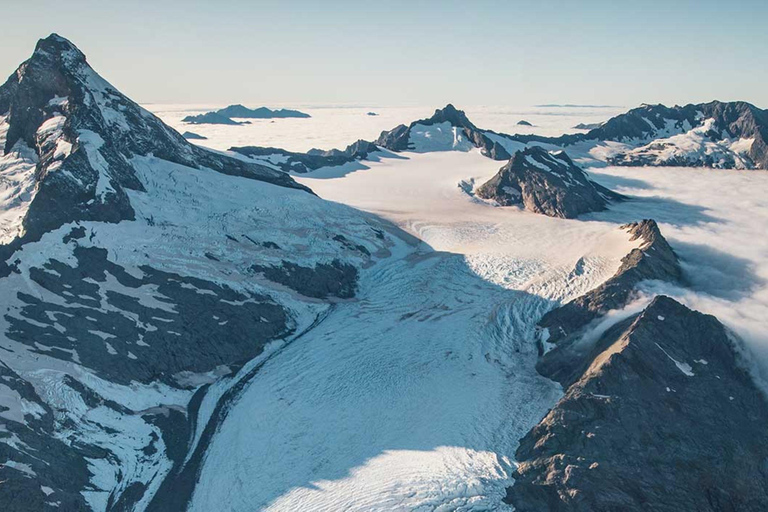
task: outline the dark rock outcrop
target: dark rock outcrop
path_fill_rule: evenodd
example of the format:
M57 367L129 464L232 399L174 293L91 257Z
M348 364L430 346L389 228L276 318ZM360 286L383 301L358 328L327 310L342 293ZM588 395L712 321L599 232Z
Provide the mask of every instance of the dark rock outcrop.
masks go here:
M617 200L622 197L589 180L583 170L576 166L564 152L551 153L538 146L532 146L524 150L516 152L506 165L492 178L476 190L476 196L492 200L503 206L521 205L527 210L555 217L572 218L584 213L604 210L611 200Z
M521 512L661 511L756 512L768 508L768 402L740 363L735 340L715 317L695 312L669 298L660 295L640 314L610 328L580 362L581 372L561 381L566 389L565 395L535 428L522 439L515 457L519 465L505 500Z
M615 275L598 287L564 305L545 314L537 325L548 330L547 342L556 343L577 333L589 323L611 310L620 309L627 305L634 297L636 285L645 280L657 280L676 283L683 279L677 256L660 231L655 221L648 219L620 227L630 233L632 241L641 239L641 244L622 259L621 264Z
M359 140L342 150L335 149L329 150L312 149L306 153L292 152L278 148L249 146L241 147L232 147L230 150L267 165L273 165L286 172L307 173L323 167L329 167L342 165L351 162L368 158L373 153L380 150L376 145L367 141Z
M344 298L350 298L354 296L357 285L358 272L355 267L337 260L333 260L329 263L318 263L313 267L304 267L284 260L280 267L257 265L251 267L252 271L262 274L265 278L277 283L282 284L308 297L325 299L329 297Z
M18 297L23 305L18 316L5 316L8 326L6 337L34 348L37 341L43 338L54 356L70 362L73 351L77 352L79 362L109 381L121 383L158 381L172 383L172 376L181 371L207 372L219 365L238 365L256 356L269 340L288 334L289 319L283 307L265 296L244 293L201 279L162 271L145 264L139 268L144 277L136 278L119 265L108 259L106 249L77 247L74 251L76 265L53 260L30 270L31 280L67 306L63 306L20 292ZM158 307L152 308L123 293L100 291L112 275L127 290L143 290L154 286L173 306L173 313ZM141 353L141 359L123 357L132 350ZM137 321L129 320L122 312L129 312ZM120 357L121 364L114 364L115 356ZM57 318L56 323L50 321L51 314Z
M452 104L448 104L445 108L436 110L432 117L412 122L409 126L400 125L391 130L382 132L376 142L377 145L396 152L414 149L411 139L411 132L416 125L431 126L438 124L447 123L453 127L458 128L469 143L482 150L483 154L495 160L506 160L510 158L509 153L500 145L489 138L468 119L464 112L455 108Z
M519 126L523 126L532 127L533 125L533 124L525 120L521 120L516 123Z

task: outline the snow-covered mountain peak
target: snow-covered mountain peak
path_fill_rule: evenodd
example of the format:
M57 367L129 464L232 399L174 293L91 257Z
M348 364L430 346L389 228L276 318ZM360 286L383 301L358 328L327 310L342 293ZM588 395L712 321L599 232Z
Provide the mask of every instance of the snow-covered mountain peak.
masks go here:
M510 154L500 145L492 140L469 120L465 113L449 103L443 109L436 109L431 117L413 122L409 125L399 125L391 130L382 132L376 142L377 145L396 152L409 150L418 152L443 151L457 150L466 152L474 148L479 148L485 156L497 160L506 160L510 158Z
M16 240L36 240L45 232L72 221L97 220L112 222L133 218L134 211L126 194L127 190L144 191L131 160L134 156L151 156L194 169L208 168L225 174L241 176L293 188L306 189L283 173L255 163L248 163L192 145L156 117L122 94L89 66L83 53L63 37L53 34L39 42L34 52L0 88L0 147L4 148L0 171L5 178L0 202L0 244L8 244ZM7 248L0 256L8 256Z

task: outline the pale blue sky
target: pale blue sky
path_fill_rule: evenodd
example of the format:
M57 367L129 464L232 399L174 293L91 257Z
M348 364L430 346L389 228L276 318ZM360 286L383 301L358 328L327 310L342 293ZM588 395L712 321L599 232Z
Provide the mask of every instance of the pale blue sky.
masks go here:
M283 104L340 103L368 105L439 105L450 101L460 105L529 105L541 103L579 103L633 106L642 102L685 103L712 100L746 100L768 109L768 1L547 1L383 1L372 4L360 1L222 1L216 2L159 0L118 2L78 0L66 1L2 0L3 23L0 32L0 75L7 76L29 56L37 39L54 31L78 44L96 70L121 90L139 102Z

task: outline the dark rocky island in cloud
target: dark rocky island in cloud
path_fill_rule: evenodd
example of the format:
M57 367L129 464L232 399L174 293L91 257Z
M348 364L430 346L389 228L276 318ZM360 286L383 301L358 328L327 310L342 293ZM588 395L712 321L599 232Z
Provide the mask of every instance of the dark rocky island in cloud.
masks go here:
M239 122L216 112L208 112L203 114L188 116L182 119L183 122L193 124L206 124L229 125L238 125L249 124L246 122Z
M260 107L252 109L246 107L240 104L236 104L220 109L214 112L220 115L231 118L260 119L291 118L310 118L310 115L297 110L285 109L277 109L273 110L266 107Z
M284 109L272 110L266 107L261 107L254 109L250 109L241 105L233 105L214 111L192 116L188 116L181 120L184 122L194 124L211 124L236 125L249 124L249 121L237 121L232 118L245 119L265 119L288 118L307 118L311 115L295 110Z

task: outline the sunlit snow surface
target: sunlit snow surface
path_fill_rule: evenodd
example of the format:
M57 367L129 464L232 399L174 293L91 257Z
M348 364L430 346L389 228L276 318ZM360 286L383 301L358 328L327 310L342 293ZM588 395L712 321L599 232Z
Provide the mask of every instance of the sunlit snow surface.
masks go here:
M601 168L590 171L593 179L633 198L609 210L574 220L553 219L512 208L499 208L475 199L465 191L486 181L502 165L472 152L407 153L365 164L366 169L326 169L298 178L322 197L374 213L392 221L424 241L420 248L402 248L362 273L357 300L333 306L324 321L271 358L249 384L220 427L203 464L190 510L503 510L504 488L511 484L517 441L561 395L556 385L535 373L534 325L544 311L599 284L616 271L621 258L634 246L618 224L653 217L680 256L691 289L647 285L647 293L670 293L691 306L716 315L747 340L749 350L765 361L768 329L768 241L764 234L768 219L768 173L761 171L721 171L706 169ZM379 130L428 115L431 110L394 109L361 122L366 108L328 110L314 127L289 128L307 120L278 120L248 127L185 127L212 138L199 143L223 149L232 145L268 145L295 149L341 146L358 138L374 138ZM562 116L559 126L537 131L556 135L578 122L594 122L610 116L600 109L585 112L578 119ZM478 126L505 131L523 131L496 125L467 108L468 115ZM537 117L509 116L543 124ZM230 140L228 132L247 128Z

